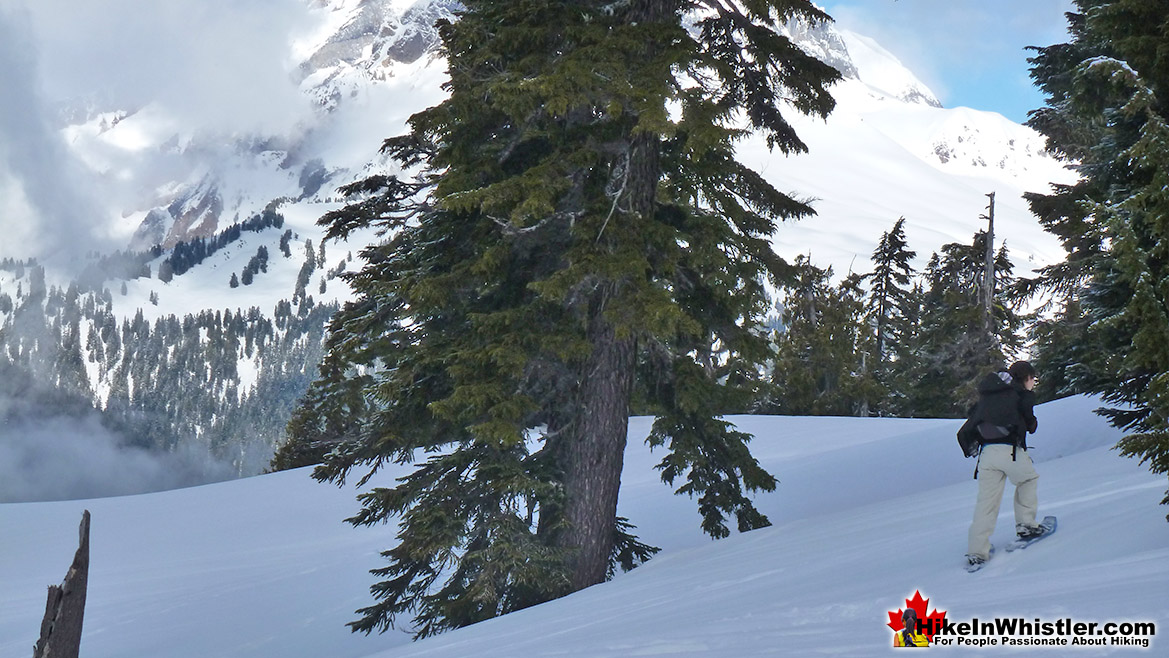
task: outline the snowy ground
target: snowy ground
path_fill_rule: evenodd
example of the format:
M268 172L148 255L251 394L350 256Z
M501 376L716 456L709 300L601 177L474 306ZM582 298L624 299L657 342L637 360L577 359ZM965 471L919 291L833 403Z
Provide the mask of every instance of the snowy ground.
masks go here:
M638 524L640 537L665 549L645 567L564 599L412 645L400 631L372 637L350 634L344 626L368 600L367 588L392 535L390 528L353 529L340 521L356 509L352 490L317 484L301 470L177 491L100 500L0 505L0 658L27 657L37 636L47 585L60 582L75 549L81 510L93 511L92 566L82 656L121 656L333 658L355 657L632 656L886 655L893 640L888 617L918 591L953 621L1002 617L1085 622L1169 622L1169 524L1159 503L1167 481L1109 449L1118 435L1091 413L1095 400L1072 398L1039 407L1040 431L1033 439L1040 477L1041 512L1060 516L1058 534L1022 552L999 555L978 575L960 568L976 485L953 437L958 421L889 419L737 417L738 426L757 435L752 450L782 481L778 490L757 500L775 526L712 543L700 533L693 502L671 495L649 466L656 460L641 442L649 419L634 419L619 512ZM1043 651L1043 655L1103 655L1137 653L1137 649L1107 646ZM994 543L1009 541L1011 528L1009 488ZM999 655L1001 650L934 647L941 652ZM1154 637L1148 655L1168 655L1169 639Z

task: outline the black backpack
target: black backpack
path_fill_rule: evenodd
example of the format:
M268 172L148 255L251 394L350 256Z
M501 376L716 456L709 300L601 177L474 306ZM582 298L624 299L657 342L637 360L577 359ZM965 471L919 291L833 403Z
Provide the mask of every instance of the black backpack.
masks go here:
M982 437L979 429L980 421L978 412L978 405L976 404L971 406L967 419L958 431L957 436L958 443L966 458L977 456L981 450L982 444Z
M1014 434L1011 428L982 421L977 403L968 411L968 417L957 433L957 440L966 458L977 456L985 442L997 443Z
M997 423L1014 421L1018 415L1017 408L1013 405L1006 407L998 396L986 397L980 389L979 401L969 408L966 420L957 433L957 439L965 457L974 457L979 455L984 444L989 443L1017 443L1017 426L1013 423L1004 426ZM977 479L978 469L976 464L973 478ZM986 415L993 418L995 422L986 419ZM1012 397L1017 400L1017 395Z

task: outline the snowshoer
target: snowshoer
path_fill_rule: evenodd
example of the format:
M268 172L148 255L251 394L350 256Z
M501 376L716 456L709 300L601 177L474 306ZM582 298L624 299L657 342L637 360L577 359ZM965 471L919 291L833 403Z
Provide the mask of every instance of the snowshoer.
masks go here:
M967 563L973 567L989 559L991 548L990 539L995 527L1007 478L1015 485L1014 512L1017 533L1020 539L1028 539L1043 534L1043 529L1036 523L1038 477L1027 449L1026 434L1036 432L1037 420L1034 414L1036 374L1034 367L1028 361L1017 361L1004 372L990 373L978 385L979 399L975 409L982 446L976 472L979 483L978 494L968 538Z

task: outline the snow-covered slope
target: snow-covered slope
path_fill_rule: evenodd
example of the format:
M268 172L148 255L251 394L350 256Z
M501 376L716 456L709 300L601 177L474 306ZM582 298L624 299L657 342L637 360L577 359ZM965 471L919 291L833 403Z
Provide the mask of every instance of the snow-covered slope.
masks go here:
M968 574L960 567L976 485L970 478L974 462L960 458L953 436L958 420L735 417L738 426L754 433L753 451L782 481L777 491L757 499L775 525L713 543L699 532L694 502L670 494L651 468L654 458L643 444L649 419L633 419L619 512L637 524L640 537L665 549L645 566L567 598L411 645L401 630L378 636L351 635L344 626L368 600L369 570L383 564L377 554L393 542L391 528L353 529L340 520L355 511L354 491L314 483L304 469L172 492L86 501L0 505L0 658L23 658L36 638L47 584L59 583L75 549L81 510L93 513L91 574L82 651L85 656L344 658L348 657L633 656L886 655L893 636L886 623L918 590L953 621L1000 618L1169 623L1169 527L1158 504L1167 482L1110 450L1118 435L1090 411L1099 403L1089 398L1071 398L1038 407L1040 429L1033 439L1041 479L1041 512L1060 516L1060 532L1026 551L996 556L982 573ZM1001 547L1012 533L1009 489L993 541ZM1078 648L1067 655L1111 655L1113 647ZM1166 639L1154 636L1151 655L1164 655Z

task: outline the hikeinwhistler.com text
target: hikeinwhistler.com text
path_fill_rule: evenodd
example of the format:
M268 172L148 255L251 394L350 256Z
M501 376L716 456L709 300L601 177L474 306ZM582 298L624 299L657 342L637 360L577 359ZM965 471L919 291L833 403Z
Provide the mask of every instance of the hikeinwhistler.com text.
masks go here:
M948 620L919 620L919 627L926 633L933 633L933 646L993 647L1055 647L1096 646L1149 648L1156 633L1156 622L1111 621L1107 622L1077 621L1067 618L1056 620L1001 618L985 621L975 618L969 621L955 622Z

